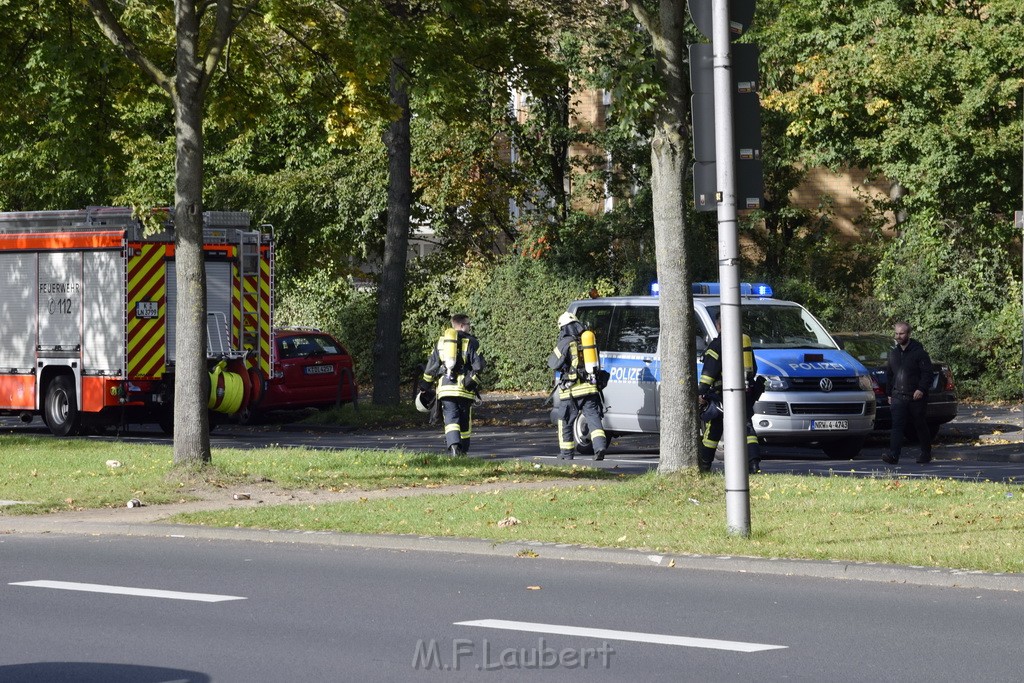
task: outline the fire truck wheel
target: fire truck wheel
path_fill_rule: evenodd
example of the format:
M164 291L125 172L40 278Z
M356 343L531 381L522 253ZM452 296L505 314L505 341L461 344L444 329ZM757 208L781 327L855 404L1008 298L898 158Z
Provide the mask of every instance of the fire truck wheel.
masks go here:
M172 410L167 410L158 417L158 425L163 433L169 436L173 436L174 432L174 416Z
M53 379L48 386L44 409L44 420L53 434L59 436L66 436L78 433L80 426L80 418L73 378L63 375Z

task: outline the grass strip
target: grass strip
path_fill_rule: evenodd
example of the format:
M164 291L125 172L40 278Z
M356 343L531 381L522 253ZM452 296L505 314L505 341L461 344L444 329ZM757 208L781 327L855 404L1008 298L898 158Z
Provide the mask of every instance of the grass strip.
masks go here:
M589 482L570 487L422 496L315 505L279 506L176 515L174 522L221 526L484 538L499 542L530 540L604 547L633 548L653 552L843 560L1004 572L1024 572L1024 497L1019 485L941 480L764 475L751 478L751 537L743 538L726 534L724 481L721 476L662 476L652 473L611 483Z
M578 468L569 469L538 465L527 461L443 456L397 450L321 450L287 447L274 447L251 450L213 449L211 465L196 469L174 467L172 446L79 439L52 439L34 436L0 435L0 499L23 503L0 507L0 515L44 513L57 511L124 506L133 497L148 505L187 501L197 498L197 489L272 484L275 488L335 491L438 486L495 482L541 481L555 478L606 479L615 477L599 470Z

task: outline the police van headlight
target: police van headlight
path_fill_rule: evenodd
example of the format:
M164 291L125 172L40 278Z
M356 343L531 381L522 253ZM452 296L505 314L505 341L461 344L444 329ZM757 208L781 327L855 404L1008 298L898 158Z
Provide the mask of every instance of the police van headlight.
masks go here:
M787 378L780 376L765 376L765 391L787 391L790 387L789 381Z
M866 391L872 391L873 393L872 379L869 375L858 375L858 384L860 389Z

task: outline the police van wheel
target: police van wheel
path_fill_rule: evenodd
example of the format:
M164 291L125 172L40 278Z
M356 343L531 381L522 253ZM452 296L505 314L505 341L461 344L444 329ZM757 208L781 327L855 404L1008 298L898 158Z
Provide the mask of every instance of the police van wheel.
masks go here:
M576 451L583 455L592 455L594 451L592 442L590 436L590 428L584 416L579 414L573 424L573 434Z
M80 428L80 416L73 379L65 374L53 379L47 390L43 415L46 423L52 433L57 436L65 436L77 434Z
M822 443L821 447L827 457L834 459L853 459L858 455L862 448L865 441L864 437L846 440Z

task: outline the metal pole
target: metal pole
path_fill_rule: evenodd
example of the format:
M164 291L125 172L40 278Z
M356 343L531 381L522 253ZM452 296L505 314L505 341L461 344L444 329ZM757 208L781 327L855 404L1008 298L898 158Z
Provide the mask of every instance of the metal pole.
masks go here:
M735 165L736 155L733 128L733 91L728 0L712 0L712 32L716 152L715 156L718 193L719 278L720 282L724 431L727 532L732 535L750 536L749 484L746 458L746 414L742 354L739 276L739 254Z

